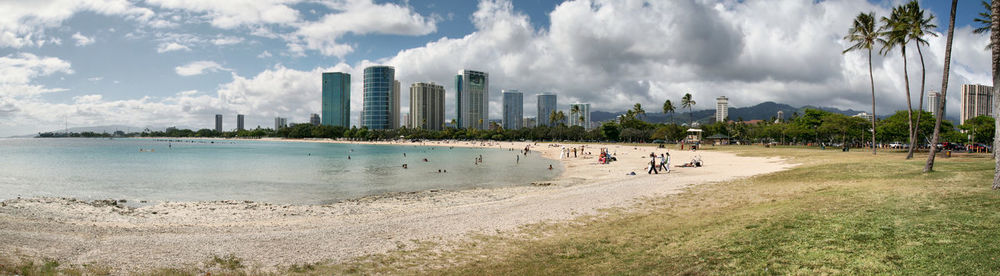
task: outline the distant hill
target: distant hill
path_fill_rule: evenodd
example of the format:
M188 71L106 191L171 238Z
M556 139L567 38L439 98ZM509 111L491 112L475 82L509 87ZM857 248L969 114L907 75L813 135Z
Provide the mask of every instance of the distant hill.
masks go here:
M841 110L836 108L807 106L799 107L795 107L785 104L770 102L765 102L754 106L748 107L730 107L729 112L729 120L736 120L742 119L746 121L753 120L770 120L776 117L778 111L783 111L785 119L789 119L793 113L802 114L804 109L809 108L817 109L835 113L843 114L852 116L862 112L850 109L846 110ZM690 113L679 110L672 116L659 112L654 113L653 110L648 110L643 120L653 123L664 123L672 121L684 123L688 122L692 117L694 121L704 124L714 122L715 109L705 109L703 110L695 110ZM625 112L611 112L595 111L591 113L591 120L595 122L613 120ZM885 116L878 116L881 118Z

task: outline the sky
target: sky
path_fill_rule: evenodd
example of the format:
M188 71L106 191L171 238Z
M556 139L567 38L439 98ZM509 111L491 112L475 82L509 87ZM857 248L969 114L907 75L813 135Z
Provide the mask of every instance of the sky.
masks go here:
M490 118L501 118L501 90L518 90L524 93L525 117L535 117L536 93L557 93L560 110L574 102L591 103L593 110L617 112L641 102L648 112L659 112L665 99L677 103L686 92L696 99L695 109L711 109L717 96L727 96L732 107L746 107L770 100L795 106L811 105L870 111L872 104L866 53L840 53L850 45L843 39L855 16L864 11L885 17L899 1L835 0L665 0L649 1L627 0L500 0L392 1L370 0L47 0L25 1L0 0L0 137L85 126L116 125L163 127L214 128L214 114L225 115L225 129L235 128L235 114L247 114L247 126L273 127L274 117L286 117L291 122L307 122L311 113L320 113L322 72L349 72L352 76L352 122L357 125L362 103L362 71L369 65L391 65L402 85L402 113L408 112L408 87L414 82L435 82L446 87L446 118L454 118L454 75L463 68L490 73ZM989 35L973 34L975 16L983 9L978 0L962 0L958 6L947 107L948 117L957 117L961 84L990 84L990 55L984 48ZM899 50L873 56L878 115L906 108L903 58ZM939 27L921 50L926 66L926 90L940 90L950 1L920 1ZM920 58L911 43L907 55L914 109L918 103L921 83Z

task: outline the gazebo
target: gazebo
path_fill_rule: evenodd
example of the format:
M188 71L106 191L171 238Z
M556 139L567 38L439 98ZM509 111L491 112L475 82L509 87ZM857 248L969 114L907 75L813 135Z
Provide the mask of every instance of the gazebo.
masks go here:
M729 144L730 140L731 137L728 136L720 133L707 137L706 139L714 144L722 145L726 145Z

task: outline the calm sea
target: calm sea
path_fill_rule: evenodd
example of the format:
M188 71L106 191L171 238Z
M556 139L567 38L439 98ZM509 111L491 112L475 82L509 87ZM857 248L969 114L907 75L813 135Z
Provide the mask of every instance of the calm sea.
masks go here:
M82 199L117 199L159 201L247 200L291 204L320 204L377 194L435 189L451 190L522 185L554 178L562 169L559 163L532 153L517 160L518 151L440 146L349 145L345 144L263 141L188 140L184 142L144 139L63 139L0 139L0 200L18 197L72 197ZM474 160L481 155L484 163L476 165ZM408 164L408 169L401 168L403 163ZM550 163L555 170L547 170Z

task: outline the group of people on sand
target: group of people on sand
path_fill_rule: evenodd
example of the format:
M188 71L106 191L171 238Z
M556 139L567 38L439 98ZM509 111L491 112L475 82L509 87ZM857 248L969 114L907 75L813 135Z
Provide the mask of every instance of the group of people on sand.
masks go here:
M601 148L600 150L600 154L598 160L599 164L607 164L613 161L617 161L617 159L614 154L610 153L608 149L606 148Z
M670 171L670 156L669 152L661 153L659 156L659 160L657 160L657 155L652 151L649 156L651 158L649 164L647 174L658 174L660 170L668 174Z
M578 149L578 147L571 147L567 148L566 146L561 146L560 159L564 158L570 158L572 154L572 158L578 158L580 154L581 155L584 155L585 145L581 145ZM588 154L590 153L585 153Z

